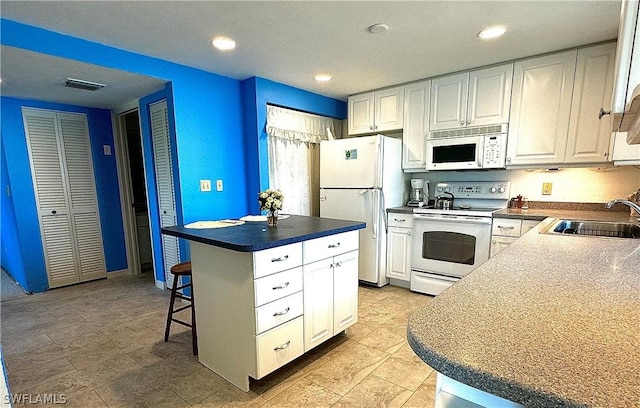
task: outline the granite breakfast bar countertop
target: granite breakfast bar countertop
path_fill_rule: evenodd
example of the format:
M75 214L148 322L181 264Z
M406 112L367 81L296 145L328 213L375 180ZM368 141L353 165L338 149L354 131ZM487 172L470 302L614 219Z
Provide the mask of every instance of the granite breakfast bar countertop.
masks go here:
M640 400L640 240L540 234L538 230L547 224L548 220L543 222L413 314L409 319L407 332L409 343L418 356L440 373L462 383L529 407L639 407ZM599 219L610 221L637 221L626 213L545 211L540 216ZM519 216L515 209L510 216Z

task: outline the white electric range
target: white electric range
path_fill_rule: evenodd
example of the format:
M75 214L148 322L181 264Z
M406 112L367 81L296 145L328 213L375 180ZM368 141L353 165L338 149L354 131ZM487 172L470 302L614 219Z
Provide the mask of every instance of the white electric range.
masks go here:
M507 180L499 182L458 182L438 183L435 188L436 197L454 197L448 209L443 209L424 207L414 209L414 229L413 236L410 286L411 290L432 295L437 295L489 259L492 218L494 212L507 207L510 191L510 184Z

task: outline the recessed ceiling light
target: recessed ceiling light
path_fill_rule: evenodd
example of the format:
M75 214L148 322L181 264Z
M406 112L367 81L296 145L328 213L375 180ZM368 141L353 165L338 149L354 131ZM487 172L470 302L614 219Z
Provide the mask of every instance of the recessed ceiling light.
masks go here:
M326 82L331 81L332 77L331 75L327 74L316 74L314 77L315 80L319 82Z
M381 23L380 23L369 26L367 30L371 33L374 34L378 34L383 33L389 30L389 26L385 24Z
M219 37L215 37L212 41L212 45L216 48L222 51L226 51L235 49L236 48L236 44L235 40L231 39L232 38L221 36L217 36Z
M493 26L495 27L490 27L479 32L477 35L478 38L483 40L487 40L497 38L503 35L506 31L506 27L502 26Z

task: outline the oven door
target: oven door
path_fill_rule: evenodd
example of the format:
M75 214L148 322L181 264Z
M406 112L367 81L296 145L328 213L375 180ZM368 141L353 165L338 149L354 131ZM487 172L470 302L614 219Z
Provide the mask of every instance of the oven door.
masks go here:
M412 251L412 270L454 277L460 277L464 276L489 259L491 232L491 218L487 217L451 215L445 214L414 214L414 233Z
M427 170L450 170L473 169L482 168L482 155L484 138L480 136L464 137L438 139L428 139L426 148L427 158Z

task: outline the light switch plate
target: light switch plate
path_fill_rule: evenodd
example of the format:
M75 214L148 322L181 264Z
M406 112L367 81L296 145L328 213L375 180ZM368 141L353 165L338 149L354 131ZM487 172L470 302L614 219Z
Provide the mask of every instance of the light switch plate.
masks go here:
M551 195L552 191L552 183L550 182L544 182L542 186L542 195Z
M210 192L211 190L211 180L200 180L200 191L205 192Z
M217 179L219 180L216 180L216 191L223 191L223 181L221 179Z

